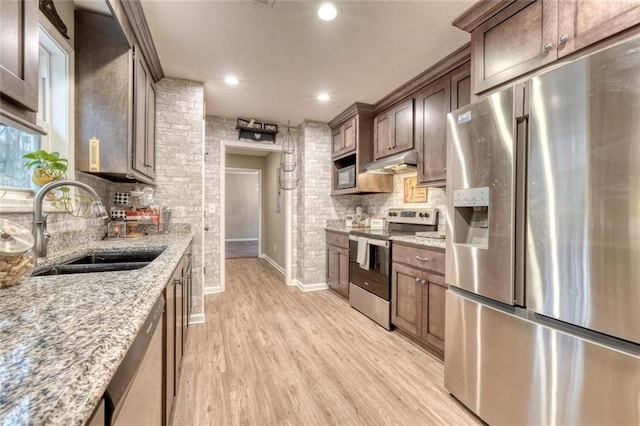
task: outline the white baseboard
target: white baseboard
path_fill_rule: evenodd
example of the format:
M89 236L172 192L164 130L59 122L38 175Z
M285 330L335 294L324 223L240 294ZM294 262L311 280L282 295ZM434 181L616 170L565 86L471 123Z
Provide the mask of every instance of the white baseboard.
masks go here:
M210 287L204 287L204 295L214 294L223 293L224 291L221 286L212 286Z
M266 254L264 253L259 255L259 257L264 259L269 263L279 272L284 276L285 275L285 271L284 268L279 265L271 258Z
M226 242L237 242L254 241L258 241L258 238L238 238L236 239L225 239Z
M191 314L188 321L190 325L193 324L198 324L203 323L205 322L205 318L203 313L199 313L201 314Z
M295 286L297 286L301 291L306 292L322 290L328 289L328 285L326 283L322 283L304 284L295 278L293 281Z

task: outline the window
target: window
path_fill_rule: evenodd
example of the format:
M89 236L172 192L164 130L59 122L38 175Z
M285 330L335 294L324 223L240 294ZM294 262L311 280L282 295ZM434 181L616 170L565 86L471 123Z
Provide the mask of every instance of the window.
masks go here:
M31 172L23 167L22 155L40 148L58 153L69 160L67 176L73 178L74 165L73 134L73 51L70 46L42 15L39 31L39 41L40 45L39 58L38 105L37 124L48 132L46 136L33 135L0 123L0 187L0 212L31 211L31 203L29 199L37 188L31 181Z

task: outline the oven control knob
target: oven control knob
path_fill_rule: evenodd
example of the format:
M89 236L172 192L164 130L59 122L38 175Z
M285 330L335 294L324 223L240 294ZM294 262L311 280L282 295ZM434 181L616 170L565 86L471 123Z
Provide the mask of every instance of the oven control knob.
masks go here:
M424 213L419 213L419 217L422 217L420 218L424 217Z
M430 214L428 213L424 213L424 217L427 218L431 217L430 216Z

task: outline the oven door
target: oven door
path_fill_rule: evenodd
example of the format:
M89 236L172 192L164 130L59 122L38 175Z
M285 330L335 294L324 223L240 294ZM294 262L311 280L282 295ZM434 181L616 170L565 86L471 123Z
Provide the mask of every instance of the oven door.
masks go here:
M362 237L350 236L349 267L349 279L351 283L389 302L391 293L390 288L390 245L388 240L384 240ZM367 248L369 255L368 270L361 267L358 261L358 245L367 242Z

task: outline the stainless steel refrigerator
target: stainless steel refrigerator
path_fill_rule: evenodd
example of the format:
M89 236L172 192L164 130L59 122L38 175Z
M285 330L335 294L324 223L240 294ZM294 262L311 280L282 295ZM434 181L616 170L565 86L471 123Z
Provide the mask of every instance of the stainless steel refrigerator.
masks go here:
M634 39L533 77L528 81L491 95L448 115L446 282L450 285L446 301L445 388L489 424L640 424L640 39Z

